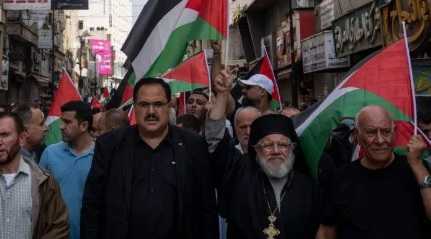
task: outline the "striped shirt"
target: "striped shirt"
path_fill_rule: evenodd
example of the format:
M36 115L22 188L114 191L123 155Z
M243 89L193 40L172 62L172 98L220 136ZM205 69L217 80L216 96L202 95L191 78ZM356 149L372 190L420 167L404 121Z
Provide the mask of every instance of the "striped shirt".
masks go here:
M18 170L16 176L12 179L10 184L6 182L6 177L0 173L0 239L31 239L32 235L32 223L31 219L32 213L31 182L31 168L21 157Z

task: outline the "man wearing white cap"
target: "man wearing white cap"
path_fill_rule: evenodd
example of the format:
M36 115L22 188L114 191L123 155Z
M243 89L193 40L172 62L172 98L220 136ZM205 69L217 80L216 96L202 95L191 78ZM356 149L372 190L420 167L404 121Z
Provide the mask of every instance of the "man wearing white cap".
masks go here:
M243 100L244 105L250 105L258 108L261 113L264 114L271 112L270 106L271 104L273 88L273 81L266 76L262 74L256 74L252 76L247 80L239 80L245 87L243 88L244 102Z

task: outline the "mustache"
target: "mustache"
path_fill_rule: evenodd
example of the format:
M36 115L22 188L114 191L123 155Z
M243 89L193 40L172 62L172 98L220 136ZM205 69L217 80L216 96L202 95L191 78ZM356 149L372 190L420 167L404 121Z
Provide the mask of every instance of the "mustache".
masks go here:
M159 117L155 114L149 114L144 118L146 122L147 121L150 121L159 120Z

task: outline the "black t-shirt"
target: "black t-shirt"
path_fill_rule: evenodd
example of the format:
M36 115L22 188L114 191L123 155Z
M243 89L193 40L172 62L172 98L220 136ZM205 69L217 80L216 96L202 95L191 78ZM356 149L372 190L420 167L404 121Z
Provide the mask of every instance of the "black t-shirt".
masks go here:
M133 167L131 203L129 229L128 239L146 238L165 239L176 238L177 220L177 195L176 172L175 168L176 164L173 153L173 147L170 138L170 134L162 141L156 149L153 149L142 140L136 131L135 140L135 146L133 162Z
M426 223L425 212L418 184L412 171L405 157L396 156L395 160L386 168L377 170L371 170L366 168L361 165L360 161L356 161L337 171L331 186L330 192L330 196L326 202L324 202L322 224L327 225L335 225L337 229L337 239L408 239L430 239L429 235L425 235Z

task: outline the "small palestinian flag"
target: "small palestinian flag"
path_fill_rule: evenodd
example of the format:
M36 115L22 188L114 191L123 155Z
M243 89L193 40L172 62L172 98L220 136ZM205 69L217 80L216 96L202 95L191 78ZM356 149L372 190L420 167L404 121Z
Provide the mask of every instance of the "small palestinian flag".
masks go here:
M172 95L175 95L180 92L191 91L195 89L200 88L208 87L210 80L210 76L206 56L204 51L194 56L193 56L182 63L172 70L163 75L163 79L169 83L172 91Z
M123 79L115 92L108 102L105 106L106 110L119 107L128 101L133 98L133 89L135 82L135 75L133 71L129 70Z
M270 79L272 80L273 86L271 108L274 110L281 110L282 108L282 101L278 85L273 69L271 62L265 48L263 48L264 53L263 57L258 60L257 63L253 69L247 74L246 79L248 79L254 75L256 74L260 74L264 75Z
M397 126L396 139L396 146L406 145L413 132L413 128L410 122L414 117L414 98L409 70L408 50L403 39L389 46L362 63L338 86L334 90L319 106L300 122L296 128L308 164L312 171L313 175L317 175L318 164L328 138L331 132L337 125L340 119L346 117L354 117L361 108L368 105L380 105L390 112Z
M179 64L184 57L187 45L191 40L221 40L227 35L227 0L149 0L140 14L138 19L132 29L122 49L132 63L134 71L138 80L145 76L159 76L168 70L173 68Z
M48 132L44 140L45 145L48 145L56 143L62 140L62 137L60 127L61 106L66 103L70 101L77 100L81 100L81 97L78 91L75 87L68 73L64 69L60 76L59 85L54 95L52 104L50 109L48 115L47 119L45 123L48 127Z

